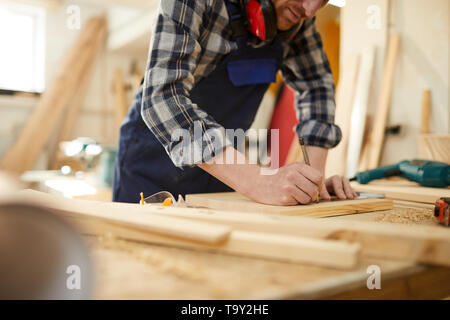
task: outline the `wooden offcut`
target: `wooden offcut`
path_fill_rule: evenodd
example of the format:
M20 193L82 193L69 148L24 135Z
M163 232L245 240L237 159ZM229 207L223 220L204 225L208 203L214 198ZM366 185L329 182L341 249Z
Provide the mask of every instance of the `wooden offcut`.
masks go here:
M98 32L105 23L105 17L95 17L87 21L74 45L69 51L57 73L52 85L43 94L25 126L21 134L12 146L6 153L0 164L1 169L19 174L23 173L24 171L32 169L39 156L43 150L55 128L66 106L76 91L86 67L93 58L94 53L91 49L93 45L98 39Z
M384 141L386 125L390 108L390 104L393 86L394 75L400 43L400 34L393 34L390 36L384 71L379 101L377 107L372 131L368 138L366 150L368 159L367 167L359 169L366 170L378 168Z
M428 89L423 91L422 98L421 119L421 134L429 134L430 132L430 123L431 103L431 90Z
M257 203L235 192L229 192L225 193L193 194L186 196L186 205L193 207L201 207L219 210L248 212L303 216L310 217L325 217L384 210L389 210L393 208L393 204L391 200L381 199L342 200L334 201L326 201L319 203L315 203L307 205L285 206L280 206L268 205Z
M450 134L420 134L418 137L418 154L420 159L442 162L445 163L450 164Z

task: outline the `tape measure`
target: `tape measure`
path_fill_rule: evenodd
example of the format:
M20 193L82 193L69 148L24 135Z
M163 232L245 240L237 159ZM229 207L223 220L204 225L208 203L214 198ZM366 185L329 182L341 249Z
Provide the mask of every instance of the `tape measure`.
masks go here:
M435 206L434 214L440 224L444 225L448 227L449 225L450 216L450 198L447 198L443 197L436 201Z

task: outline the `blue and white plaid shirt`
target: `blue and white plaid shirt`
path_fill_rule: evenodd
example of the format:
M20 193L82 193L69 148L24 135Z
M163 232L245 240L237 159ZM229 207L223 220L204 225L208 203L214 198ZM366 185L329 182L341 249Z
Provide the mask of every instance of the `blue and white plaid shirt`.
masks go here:
M173 141L172 134L178 129L185 129L192 132L195 123L200 123L204 135L216 131L221 135L225 129L203 110L190 100L189 93L196 84L211 73L227 54L238 48L233 38L227 10L224 0L162 0L160 6L150 46L148 61L142 92L142 106L141 113L145 123L164 147L174 164L179 167L190 166L210 160L219 151L211 146L211 138L192 142L205 150L205 140L208 150L202 151L204 158L193 162L192 157L184 157L182 153L176 152L181 142ZM284 42L284 59L281 70L285 82L296 91L296 112L299 122L295 129L298 135L304 138L307 145L331 148L337 145L341 138L341 131L334 123L335 113L334 84L329 63L313 18L305 20L301 29L294 39Z

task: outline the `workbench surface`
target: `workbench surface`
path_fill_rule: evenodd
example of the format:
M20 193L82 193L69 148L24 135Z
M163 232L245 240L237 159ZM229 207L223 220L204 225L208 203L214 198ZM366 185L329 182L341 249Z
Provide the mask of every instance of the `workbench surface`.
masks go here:
M214 253L188 250L133 242L115 239L113 235L106 235L101 237L86 237L92 252L96 280L94 298L99 299L319 299L327 298L374 299L438 299L450 296L450 268L423 266L416 265L405 262L362 259L361 263L355 270L349 271L264 260ZM396 206L393 210L344 216L325 219L342 219L397 223L434 225L429 209L408 209ZM381 270L381 290L368 290L367 285L368 274L367 267L371 265L378 265Z

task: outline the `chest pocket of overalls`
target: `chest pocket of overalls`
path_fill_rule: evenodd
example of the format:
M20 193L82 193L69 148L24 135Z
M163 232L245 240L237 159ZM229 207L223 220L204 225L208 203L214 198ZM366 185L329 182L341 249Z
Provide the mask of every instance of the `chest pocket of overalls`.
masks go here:
M227 66L229 79L235 87L247 85L266 84L276 82L276 77L278 66L277 59L274 58L270 59L254 59L244 60L230 61Z

